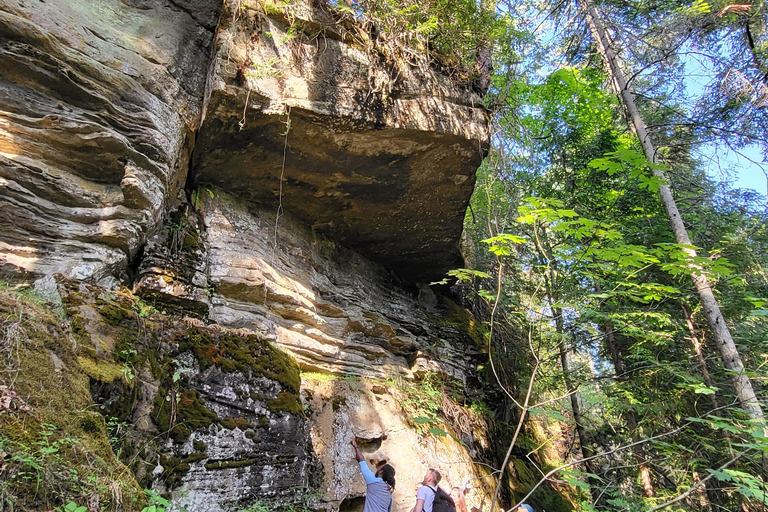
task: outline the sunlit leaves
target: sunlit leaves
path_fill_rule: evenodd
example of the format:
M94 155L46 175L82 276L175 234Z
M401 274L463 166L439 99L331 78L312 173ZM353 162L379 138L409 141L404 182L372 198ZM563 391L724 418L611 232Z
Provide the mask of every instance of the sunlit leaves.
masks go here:
M728 468L721 470L706 469L709 473L722 482L726 482L732 484L738 492L747 498L761 499L768 494L768 490L763 482L756 475L742 471Z
M447 275L455 278L461 282L471 282L474 278L487 279L490 277L487 273L477 270L461 268L448 271ZM430 283L430 285L443 285L448 284L448 279L446 278L439 281Z
M719 388L712 386L708 386L701 383L694 383L690 384L680 385L678 386L691 390L694 394L712 395L716 394L719 390Z
M519 235L502 234L481 241L484 243L489 245L488 250L496 256L510 256L512 253L512 246L519 244L523 244L527 242L527 240Z
M702 256L693 256L694 251L699 249L695 246L682 244L666 243L655 244L655 252L662 261L660 268L671 275L675 276L680 275L690 275L693 273L707 273L710 277L724 276L728 276L733 273L733 269L726 257L709 258Z
M428 429L428 432L436 436L440 437L444 437L448 435L448 433L444 430L440 428L436 427L432 427Z
M711 7L710 3L706 0L694 0L693 4L679 8L678 12L687 16L693 17L697 17L705 15L711 13Z
M648 190L652 192L657 192L661 186L665 185L665 181L651 171L658 170L663 171L668 169L666 166L656 163L649 162L645 156L640 152L631 148L625 148L614 152L606 153L605 157L592 160L589 164L590 167L606 172L610 177L620 172L626 172L633 178L638 179L638 184L640 188Z

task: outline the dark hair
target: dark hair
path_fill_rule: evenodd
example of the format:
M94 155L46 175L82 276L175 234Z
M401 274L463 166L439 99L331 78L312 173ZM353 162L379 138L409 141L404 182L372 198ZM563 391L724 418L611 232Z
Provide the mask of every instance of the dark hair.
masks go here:
M388 464L383 464L385 465L381 465L379 469L381 472L380 474L383 481L386 482L393 490L395 487L395 468Z
M438 484L441 480L441 474L437 470L430 468L429 471L432 475L434 480L435 480L435 484Z

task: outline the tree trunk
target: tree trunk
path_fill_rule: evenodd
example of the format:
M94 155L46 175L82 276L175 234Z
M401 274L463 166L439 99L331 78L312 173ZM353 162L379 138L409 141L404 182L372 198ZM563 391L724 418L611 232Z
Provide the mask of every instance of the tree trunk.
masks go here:
M590 459L593 455L583 422L579 401L579 394L573 381L568 358L568 352L565 341L565 332L562 308L555 306L558 302L556 287L557 263L555 259L550 256L552 252L547 238L546 227L540 237L535 227L536 237L536 247L542 265L547 264L547 272L545 276L545 291L549 307L553 315L558 341L558 346L566 392L569 396L577 434L583 459ZM593 476L588 476L587 480L590 488L590 493L594 506L600 494L599 489L599 483ZM587 472L593 475L592 460L586 460L584 465Z
M691 277L715 342L718 348L725 367L731 375L733 384L741 404L748 416L765 430L765 422L763 411L757 399L751 382L745 372L743 363L707 278L700 268L694 268ZM628 88L627 81L614 48L596 8L590 0L581 0L590 30L600 52L609 69L615 87L621 98L648 161L652 163L657 163L656 151L640 113L635 103L634 95ZM677 243L686 246L692 245L673 196L664 172L654 167L653 174L665 182L659 189L659 193ZM690 248L682 249L691 258L696 258L696 252Z
M646 497L650 498L655 494L649 467L646 461L645 451L642 444L635 444L633 451L638 462L639 476ZM613 329L609 322L602 326L605 336L605 342L610 354L618 380L626 379L622 361L618 347L613 333ZM627 410L624 415L631 437L633 443L637 443L640 439L636 414L631 410ZM595 288L599 294L602 290L598 284Z
M688 313L684 305L681 305L687 325L691 336L691 340L693 344L704 382L708 387L713 388L714 384L712 379L708 371L702 349L702 340L700 340L695 328L693 321L693 315ZM719 409L720 405L715 394L711 395L714 409Z

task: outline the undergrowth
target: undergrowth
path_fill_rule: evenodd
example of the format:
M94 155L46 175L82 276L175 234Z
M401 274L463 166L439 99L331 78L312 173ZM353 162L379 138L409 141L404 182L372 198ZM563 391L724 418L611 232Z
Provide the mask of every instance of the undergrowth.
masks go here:
M66 321L62 322L62 312L28 289L2 286L0 290L0 510L26 511L51 510L74 503L98 503L99 510L113 510L120 506L134 507L144 498L129 470L116 459L110 447L104 417L92 410L88 377L80 370L75 353L75 342Z

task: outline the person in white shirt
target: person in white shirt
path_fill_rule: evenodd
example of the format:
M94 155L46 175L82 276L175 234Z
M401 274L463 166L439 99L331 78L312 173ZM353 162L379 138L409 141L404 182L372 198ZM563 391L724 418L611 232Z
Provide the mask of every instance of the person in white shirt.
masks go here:
M432 512L434 499L437 491L437 487L441 479L441 475L437 470L430 468L426 473L422 482L422 486L417 490L416 503L410 512Z

